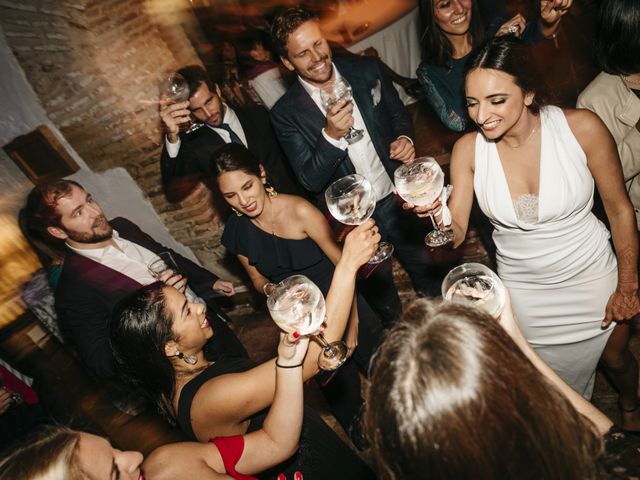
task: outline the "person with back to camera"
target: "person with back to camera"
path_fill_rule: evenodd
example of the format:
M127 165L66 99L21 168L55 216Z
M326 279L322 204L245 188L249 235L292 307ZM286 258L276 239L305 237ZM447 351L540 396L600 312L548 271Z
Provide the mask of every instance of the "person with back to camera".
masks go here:
M302 425L303 405L302 369L298 367L290 368L301 363L308 348L308 337L296 338L282 334L278 350L278 363L286 367L276 369L276 387L273 403L266 418L262 429L246 435L213 438L207 443L184 442L161 446L153 451L144 461L141 453L133 451L123 451L113 448L107 439L85 432L75 431L63 426L53 426L41 431L0 460L0 480L22 480L51 479L78 480L82 479L159 480L182 478L192 478L200 480L213 480L233 477L242 480L249 480L256 478L251 475L271 467L288 458L296 450ZM301 472L295 472L292 478L296 480L302 479Z
M586 110L565 110L552 106L540 106L530 51L514 38L494 38L483 46L471 60L465 84L469 116L479 126L480 132L467 133L454 145L451 162L453 193L449 202L456 247L465 239L474 192L480 207L494 227L498 273L511 292L514 308L525 335L540 356L570 385L587 398L591 398L598 359L618 374L611 377L621 394L620 400L624 411L637 405L637 368L628 347L629 331L624 322L638 313L637 240L633 210L625 190L617 151L609 133L597 116ZM611 227L611 233L592 213L594 185L598 187ZM638 411L624 415L624 428L640 431ZM616 249L616 256L608 242L611 235ZM432 207L416 208L421 213Z
M640 229L640 34L640 2L633 0L603 0L600 6L595 36L595 57L603 71L588 85L578 98L577 107L589 109L598 115L608 128L616 143L622 166L626 187L635 210L637 224Z
M472 55L472 50L486 39L495 36L512 35L529 42L538 42L544 39L555 39L559 33L561 20L571 7L573 0L542 0L538 2L540 7L540 18L538 22L527 22L523 15L519 13L505 21L504 5L494 5L505 2L487 2L492 6L491 13L498 17L486 19L490 22L485 30L480 10L484 6L482 0L419 0L419 6L424 31L422 37L422 55L423 59L416 72L419 81L426 95L426 100L446 127L455 131L463 131L469 127L469 118L467 114L464 95L464 78L465 66Z
M164 416L175 421L190 439L205 442L216 436L241 435L259 429L264 419L264 409L270 405L274 397L276 362L271 360L256 366L246 359L219 356L218 361L210 362L205 358L203 349L216 334L206 320L202 304L190 302L174 288L157 284L144 288L118 307L110 325L111 343L118 371L129 383L146 392ZM290 476L298 469L309 479L343 478L348 479L372 478L372 472L311 409L305 411L299 452L265 476L282 472ZM356 272L375 250L380 239L371 220L349 233L341 257L337 265L326 301L326 325L324 336L329 343L341 339L347 324L354 294ZM313 342L302 366L305 381L318 372L318 357L321 347Z
M606 478L636 478L640 473L639 438L623 434L609 419L559 378L530 347L519 328L508 301L499 320L476 308L452 303L418 300L407 311L403 319L390 331L373 362L365 413L365 430L371 442L371 450L379 479L419 479L538 480L542 479L575 480Z

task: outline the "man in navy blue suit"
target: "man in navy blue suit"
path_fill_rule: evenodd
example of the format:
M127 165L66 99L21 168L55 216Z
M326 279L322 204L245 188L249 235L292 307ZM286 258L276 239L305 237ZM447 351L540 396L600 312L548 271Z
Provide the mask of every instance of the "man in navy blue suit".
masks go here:
M332 53L314 15L300 8L289 8L274 19L271 32L273 42L285 67L297 73L298 79L271 109L272 122L281 145L301 185L317 196L318 204L322 207L324 190L334 181L348 174L360 173L371 182L377 199L376 210L373 214L384 240L393 243L396 256L410 276L415 290L420 294L439 295L439 279L434 278L432 264L423 241L426 227L402 211L401 204L394 195L393 173L400 164L414 161L415 153L412 138L414 133L410 118L390 80L382 73L378 60L368 57L350 56L332 59ZM353 101L342 100L325 111L321 101L320 90L341 77L345 78L352 87ZM364 131L361 139L346 141L345 136L351 127ZM392 287L388 285L377 293L384 295ZM393 294L384 301L394 303Z
M171 251L180 274L165 279L165 282L184 292L189 301L207 302L207 317L214 330L212 350L233 356L246 356L246 351L226 324L226 319L213 300L216 293L232 296L234 286L157 242L128 219L118 218L108 221L94 198L78 183L68 180L55 180L34 188L28 196L25 213L29 230L49 242L57 240L64 243L68 250L55 293L55 304L61 331L89 370L101 379L115 377L114 359L109 344L108 326L114 306L142 286L156 281L147 268L149 264L158 258L157 254L163 251Z

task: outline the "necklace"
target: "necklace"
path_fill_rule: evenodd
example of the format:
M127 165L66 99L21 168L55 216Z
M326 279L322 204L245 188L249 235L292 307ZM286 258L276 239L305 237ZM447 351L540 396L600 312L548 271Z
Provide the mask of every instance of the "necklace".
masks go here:
M623 80L625 82L629 84L640 85L640 79L632 79L628 76L621 75L621 77Z
M521 148L522 146L526 145L532 136L536 131L537 129L537 125L535 125L528 136L527 137L520 145L514 146L510 145L505 139L505 144L509 147L513 149Z

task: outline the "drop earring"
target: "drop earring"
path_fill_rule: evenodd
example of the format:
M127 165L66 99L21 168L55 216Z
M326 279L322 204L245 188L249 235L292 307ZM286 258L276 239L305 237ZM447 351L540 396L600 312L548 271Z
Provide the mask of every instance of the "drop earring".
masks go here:
M270 199L271 198L275 198L278 194L274 187L267 182L266 184L265 182L265 189Z
M177 351L174 355L178 358L182 360L186 363L190 365L194 365L196 364L198 360L196 356L192 355L185 354L179 351Z
M244 215L236 209L232 207L231 208L233 212L234 212L236 216L240 217Z

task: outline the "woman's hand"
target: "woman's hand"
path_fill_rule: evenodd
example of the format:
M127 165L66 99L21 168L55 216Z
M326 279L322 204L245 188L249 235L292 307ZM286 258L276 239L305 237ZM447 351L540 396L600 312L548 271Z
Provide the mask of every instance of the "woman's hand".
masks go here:
M357 270L361 266L367 262L376 251L381 238L378 232L378 228L373 220L369 218L366 222L352 230L347 236L345 240L340 263L344 262L348 265Z
M523 337L516 320L513 311L509 291L505 286L505 303L500 317L498 318L498 322L501 326L518 345Z
M429 217L429 211L436 217L440 212L440 208L442 204L441 200L437 199L436 201L429 205L421 206L416 206L412 204L407 202L403 203L402 208L405 210L412 210L417 216L421 218L425 218Z
M280 333L280 342L278 346L278 352L277 363L282 366L294 366L302 364L306 355L309 343L309 336L300 336L297 331L292 334L288 334Z
M496 36L513 35L520 38L526 27L526 19L519 13L513 17L502 24L496 33Z
M638 294L638 290L636 284L629 287L618 284L617 288L610 297L607 303L605 311L605 317L602 323L602 328L608 327L612 321L618 322L628 320L632 318L640 312L640 300Z

